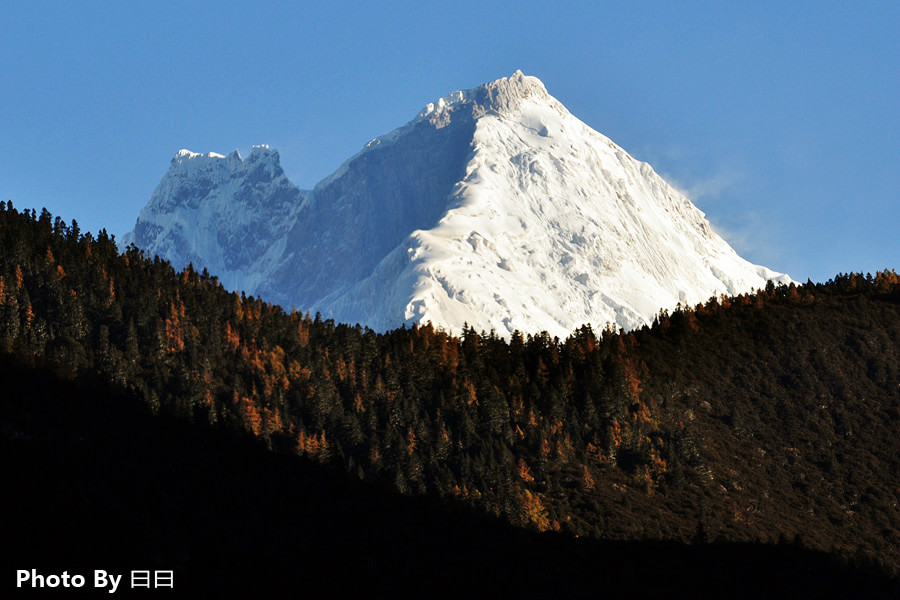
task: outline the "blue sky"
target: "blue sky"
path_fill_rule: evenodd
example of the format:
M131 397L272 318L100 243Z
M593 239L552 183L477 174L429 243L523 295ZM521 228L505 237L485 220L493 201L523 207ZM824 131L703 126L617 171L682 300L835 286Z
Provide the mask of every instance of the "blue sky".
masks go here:
M279 148L286 173L301 187L312 187L370 140L407 122L427 103L454 90L470 88L519 70L538 77L570 111L686 191L742 256L802 280L824 281L838 272L900 268L900 22L900 2L763 2L747 3L693 2L310 2L54 2L10 0L0 23L0 195L20 208L46 208L66 219L76 218L83 230L128 231L179 148L225 153L263 143Z

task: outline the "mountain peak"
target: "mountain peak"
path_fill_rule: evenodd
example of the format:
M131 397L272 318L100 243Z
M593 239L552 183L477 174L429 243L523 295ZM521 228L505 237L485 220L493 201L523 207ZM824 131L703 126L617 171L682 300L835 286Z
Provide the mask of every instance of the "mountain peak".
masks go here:
M365 324L379 331L426 320L458 333L464 325L506 336L518 331L564 336L583 323L629 329L650 323L660 310L703 302L716 293L732 295L764 286L768 279L791 279L741 259L711 228L700 210L652 170L569 113L536 78L517 71L510 76L450 94L426 107L414 120L374 140L311 191L303 193L284 177L276 150L255 146L248 157L178 152L170 177L164 178L135 227L133 239L138 246L164 256L180 267L188 262L217 274L223 284L286 306L296 306L342 322Z
M523 101L531 99L542 100L552 100L543 83L536 77L524 75L521 70L517 70L509 77L501 78L482 85L470 91L474 101L484 112L509 113L517 111Z
M468 90L456 91L426 106L419 114L414 122L426 119L439 128L447 125L450 121L450 114L462 107L471 107L472 115L477 118L488 114L509 115L517 113L525 101L534 100L555 106L562 106L547 91L543 83L537 77L525 75L521 70L516 70L511 76L498 79Z

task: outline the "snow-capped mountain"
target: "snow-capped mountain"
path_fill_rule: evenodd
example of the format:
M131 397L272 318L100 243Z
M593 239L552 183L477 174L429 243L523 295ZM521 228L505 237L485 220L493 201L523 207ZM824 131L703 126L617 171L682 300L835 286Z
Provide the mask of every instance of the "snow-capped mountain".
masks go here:
M256 146L246 160L236 151L227 156L214 153L198 154L181 149L172 160L169 170L138 217L134 230L122 238L122 244L132 243L166 259L180 269L190 263L199 269L206 268L230 289L254 290L263 283L264 273L280 260L285 239L307 196L288 180L280 167L278 153L265 146Z
M536 78L517 72L510 77L450 95L426 106L410 123L371 142L311 191L302 191L285 178L276 152L260 145L245 160L236 152L227 156L180 151L126 240L181 267L189 262L218 276L224 285L290 307L381 330L426 320L457 333L465 322L479 330L545 332L563 337L585 322L600 328L609 323L628 329L647 323L663 308L704 301L714 294L735 294L764 286L767 280L790 281L788 277L743 260L710 227L702 212L643 163L569 113Z

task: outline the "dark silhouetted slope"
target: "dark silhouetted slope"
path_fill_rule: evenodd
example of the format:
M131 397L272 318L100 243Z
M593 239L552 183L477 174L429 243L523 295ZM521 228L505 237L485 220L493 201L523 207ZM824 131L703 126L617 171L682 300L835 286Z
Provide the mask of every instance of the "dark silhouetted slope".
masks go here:
M717 586L735 577L747 591L760 589L734 570L759 562L758 583L812 580L833 569L837 578L867 576L840 566L877 564L894 574L898 563L898 422L900 418L900 278L891 270L873 276L842 275L825 284L778 286L661 315L653 327L626 334L581 328L563 342L546 334L503 338L468 328L460 339L424 326L381 334L283 310L253 298L226 292L213 276L149 259L133 248L122 255L104 231L94 237L65 222L0 203L0 353L4 358L3 454L12 485L14 549L33 559L93 559L178 567L187 579L219 573L223 586L243 581L238 562L279 582L309 563L308 582L339 576L335 585L356 583L347 573L362 572L375 582L492 580L533 590L563 572L566 589L592 589L597 564L612 565L599 576L609 586L647 583L654 568L683 585Z
M94 568L127 575L133 569L174 570L177 597L218 596L225 593L399 593L412 596L454 593L581 597L614 594L749 598L768 597L772 589L798 597L835 598L888 598L896 589L885 576L843 565L833 558L792 545L729 544L693 545L659 542L604 542L523 531L460 505L427 497L410 497L350 480L341 473L294 457L274 455L252 440L154 415L133 399L108 395L104 388L61 381L48 372L23 367L5 358L0 362L0 377L7 382L0 408L5 489L4 568L34 568L45 573L91 574ZM6 572L8 590L14 574Z

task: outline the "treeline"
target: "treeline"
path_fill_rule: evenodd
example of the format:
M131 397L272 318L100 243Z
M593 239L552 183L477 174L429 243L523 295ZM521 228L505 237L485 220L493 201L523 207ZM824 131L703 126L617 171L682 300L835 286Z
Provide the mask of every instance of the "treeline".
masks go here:
M841 275L826 284L779 286L661 314L653 327L626 334L584 326L562 341L543 334L504 338L467 328L459 339L428 325L381 334L292 311L224 290L213 276L188 268L179 274L166 262L131 247L122 254L104 230L95 237L44 212L20 211L0 202L0 348L33 365L138 396L154 410L205 426L244 431L277 452L294 453L343 468L361 480L383 482L402 492L457 498L523 526L605 538L758 541L796 540L811 547L873 557L897 565L900 518L895 496L900 470L896 425L900 422L900 313L900 278L891 270L873 276Z

